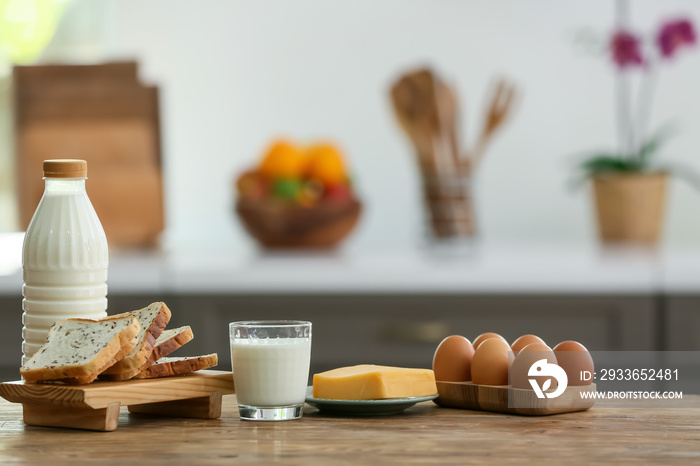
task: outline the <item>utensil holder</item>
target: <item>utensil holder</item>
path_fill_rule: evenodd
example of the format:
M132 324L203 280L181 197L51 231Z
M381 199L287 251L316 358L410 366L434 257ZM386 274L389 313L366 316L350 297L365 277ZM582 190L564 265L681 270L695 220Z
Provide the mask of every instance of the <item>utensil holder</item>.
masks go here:
M473 180L471 175L457 173L443 174L429 174L423 173L423 189L424 199L428 213L430 235L432 240L439 243L475 238L477 232L473 193Z

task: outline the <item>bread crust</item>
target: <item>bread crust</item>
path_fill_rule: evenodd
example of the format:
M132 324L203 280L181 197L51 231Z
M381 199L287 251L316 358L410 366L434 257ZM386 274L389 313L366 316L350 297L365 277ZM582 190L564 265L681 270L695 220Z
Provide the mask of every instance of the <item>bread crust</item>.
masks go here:
M26 382L53 381L60 381L71 384L85 384L94 381L102 370L122 358L134 348L134 339L140 331L140 326L137 319L131 316L121 317L134 321L124 329L116 334L112 340L92 359L83 364L50 368L41 368L25 370L21 368L20 373ZM88 319L67 319L73 321L96 322Z
M183 346L194 338L193 332L189 326L180 327L181 331L163 342L155 345L147 363L142 372L157 361Z
M144 308L138 310L112 316L102 319L102 321L118 318L128 315L134 316L134 314L149 308L155 305L159 305L160 309L146 332L139 351L134 355L129 357L125 357L114 364L106 367L101 376L104 380L119 381L131 379L138 374L149 365L149 359L153 351L156 340L164 330L171 318L171 312L164 302L155 302Z
M213 367L218 364L218 356L216 352L211 354L204 355L181 360L172 361L157 363L151 366L136 376L135 378L156 378L177 375Z

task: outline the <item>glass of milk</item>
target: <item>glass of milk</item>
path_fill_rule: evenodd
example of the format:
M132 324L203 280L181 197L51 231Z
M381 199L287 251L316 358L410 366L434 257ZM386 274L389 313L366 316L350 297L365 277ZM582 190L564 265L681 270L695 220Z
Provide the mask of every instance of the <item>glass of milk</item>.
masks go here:
M234 382L241 419L272 421L299 419L302 415L302 409L305 401L309 372L311 348L311 323L304 321L248 321L229 323L231 352Z

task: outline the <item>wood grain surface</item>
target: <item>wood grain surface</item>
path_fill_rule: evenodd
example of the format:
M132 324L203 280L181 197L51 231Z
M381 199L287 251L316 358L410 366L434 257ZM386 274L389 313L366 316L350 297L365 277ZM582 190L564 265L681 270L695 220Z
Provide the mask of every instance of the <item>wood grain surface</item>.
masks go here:
M302 420L274 423L241 421L237 413L235 396L224 396L222 418L213 420L181 419L132 414L121 408L119 430L107 433L25 426L22 421L21 406L0 400L0 464L75 464L222 465L253 463L294 465L337 464L533 464L697 464L700 460L700 396L685 396L682 409L657 409L651 401L645 409L622 409L601 400L589 411L542 417L528 417L439 407L430 402L421 403L396 416L361 419L326 417L307 406Z
M84 385L71 385L26 383L22 381L0 383L0 396L12 402L19 403L50 404L65 407L102 409L118 401L122 406L178 400L208 396L213 392L219 391L223 394L230 394L234 392L232 373L227 371L205 370L173 377L153 379L134 379L120 382L98 381Z

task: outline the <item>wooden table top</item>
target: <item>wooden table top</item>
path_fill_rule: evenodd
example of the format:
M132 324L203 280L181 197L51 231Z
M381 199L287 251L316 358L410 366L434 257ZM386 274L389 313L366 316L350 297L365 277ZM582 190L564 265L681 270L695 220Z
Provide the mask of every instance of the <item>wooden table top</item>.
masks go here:
M654 408L651 401L646 409L615 408L601 400L590 411L552 416L526 417L436 407L432 402L421 403L396 416L368 418L348 418L326 417L307 405L302 420L275 423L240 421L234 396L224 396L222 418L214 420L160 418L128 413L122 408L119 428L113 432L93 432L67 429L24 426L20 405L0 400L0 464L130 464L148 465L159 464L231 464L235 462L299 464L488 464L518 463L522 464L581 463L652 464L670 463L687 464L700 462L700 396L685 396L683 409Z

